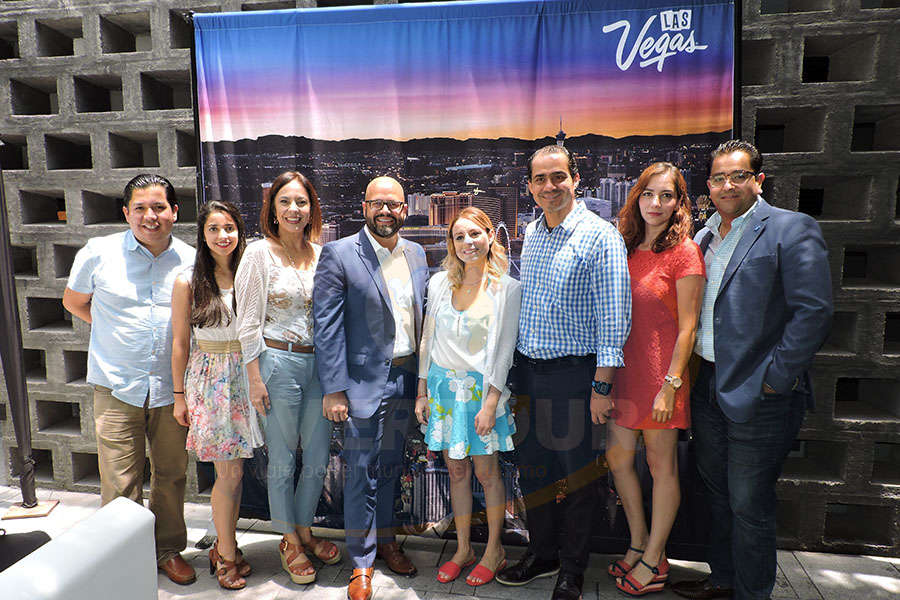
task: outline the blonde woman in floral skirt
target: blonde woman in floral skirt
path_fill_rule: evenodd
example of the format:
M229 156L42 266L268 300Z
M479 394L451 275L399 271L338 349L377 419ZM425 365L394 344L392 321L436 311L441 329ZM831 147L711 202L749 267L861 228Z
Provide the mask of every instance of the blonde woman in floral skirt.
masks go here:
M519 283L507 275L507 258L488 216L479 208L469 207L462 210L449 226L447 242L448 254L443 263L445 270L434 275L430 281L419 363L419 380L416 404L417 419L426 427L425 439L430 451L442 451L450 476L451 499L458 539L457 552L439 570L437 580L446 583L457 579L462 569L474 563L476 558L470 543L472 500L471 479L472 469L484 489L489 535L484 555L465 580L469 585L480 586L492 580L496 571L504 567L506 562L501 540L505 508L505 493L496 452L513 450L512 437L515 427L507 406L509 391L506 384L517 337L521 295Z

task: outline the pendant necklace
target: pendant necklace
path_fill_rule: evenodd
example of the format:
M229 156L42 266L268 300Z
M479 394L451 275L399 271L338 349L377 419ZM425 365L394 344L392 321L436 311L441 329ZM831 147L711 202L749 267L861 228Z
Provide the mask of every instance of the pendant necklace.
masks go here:
M306 286L298 271L294 258L282 240L279 237L279 242L287 257L290 263L292 270L300 285L300 290L302 295L305 299L303 305L308 317L311 313L312 305L312 295Z

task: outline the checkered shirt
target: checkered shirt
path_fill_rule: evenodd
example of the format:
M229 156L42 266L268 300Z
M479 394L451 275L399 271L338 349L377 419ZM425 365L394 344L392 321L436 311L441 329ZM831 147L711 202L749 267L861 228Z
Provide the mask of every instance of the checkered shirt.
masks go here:
M560 225L548 232L543 216L527 227L521 257L522 300L517 348L523 355L538 359L549 359L573 355L580 356L596 353L598 367L618 367L624 365L622 348L630 332L631 320L631 292L626 250L622 237L613 226L588 210L582 201L576 200L574 207Z

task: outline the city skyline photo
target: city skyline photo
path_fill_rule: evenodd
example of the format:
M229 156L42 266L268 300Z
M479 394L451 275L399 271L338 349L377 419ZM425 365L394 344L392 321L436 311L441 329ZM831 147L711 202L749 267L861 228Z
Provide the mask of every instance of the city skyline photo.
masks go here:
M705 193L705 156L712 147L731 136L733 112L733 4L700 0L680 9L659 0L628 2L506 0L501 2L466 2L195 15L198 108L204 199L224 199L238 203L252 233L257 231L258 210L268 182L285 169L300 170L314 182L323 205L325 242L356 232L362 226L360 204L367 181L385 173L400 180L410 201L410 218L403 234L426 245L431 263L439 262L447 221L465 205L482 206L494 220L503 223L514 260L527 222L539 216L525 187L525 158L546 143L561 143L577 154L588 208L612 221L638 173L652 160L670 160L683 169L693 195Z

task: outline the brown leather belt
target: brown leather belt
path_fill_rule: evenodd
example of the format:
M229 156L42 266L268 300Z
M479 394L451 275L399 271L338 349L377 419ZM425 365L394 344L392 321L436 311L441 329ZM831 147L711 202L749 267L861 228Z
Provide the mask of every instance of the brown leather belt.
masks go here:
M410 353L409 355L393 358L391 361L391 366L398 367L396 366L401 366L408 362L414 355Z
M310 345L303 345L265 338L264 339L264 343L269 347L290 352L305 354L314 354L314 346Z

